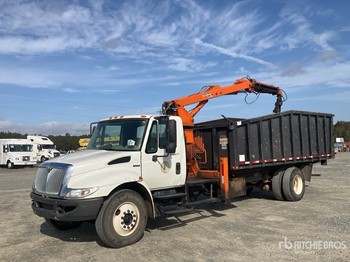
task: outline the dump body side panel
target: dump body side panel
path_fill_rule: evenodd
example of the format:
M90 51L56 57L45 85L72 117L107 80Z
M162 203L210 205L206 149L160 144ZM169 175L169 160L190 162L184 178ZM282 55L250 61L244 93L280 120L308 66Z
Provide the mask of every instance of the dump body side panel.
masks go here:
M300 111L287 111L285 112L246 120L228 119L223 119L197 124L195 128L195 136L202 137L204 145L205 153L199 154L199 159L201 169L217 169L220 156L229 156L229 165L231 170L239 170L254 169L262 167L295 164L303 164L313 163L326 160L334 156L332 144L333 140L333 115L329 114Z

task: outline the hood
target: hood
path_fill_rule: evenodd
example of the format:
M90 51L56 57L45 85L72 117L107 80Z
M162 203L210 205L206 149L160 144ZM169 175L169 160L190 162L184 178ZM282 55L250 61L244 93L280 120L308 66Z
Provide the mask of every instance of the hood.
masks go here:
M80 174L86 172L104 168L110 165L121 164L125 163L132 164L139 164L140 160L140 152L136 151L131 152L129 151L116 151L94 150L84 150L61 156L55 158L47 161L44 163L60 163L69 164L73 166L73 171L72 175Z

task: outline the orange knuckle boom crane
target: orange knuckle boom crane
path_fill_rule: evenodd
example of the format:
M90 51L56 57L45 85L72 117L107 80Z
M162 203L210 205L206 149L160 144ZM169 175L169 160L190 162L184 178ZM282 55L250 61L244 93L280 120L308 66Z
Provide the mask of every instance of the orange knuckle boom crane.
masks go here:
M197 93L164 102L162 106L162 113L165 115L169 115L178 116L182 119L183 123L186 142L188 178L198 178L198 176L205 178L216 178L220 175L217 170L200 170L199 164L196 156L196 152L201 151L202 145L201 138L195 137L193 132L195 115L204 107L209 100L215 98L226 95L235 95L239 93L252 93L259 94L264 93L278 96L277 97L273 111L273 112L277 113L281 112L281 107L283 103L283 90L273 85L260 82L248 77L238 79L231 85L221 87L221 85L207 86ZM192 109L188 110L184 107L198 103Z

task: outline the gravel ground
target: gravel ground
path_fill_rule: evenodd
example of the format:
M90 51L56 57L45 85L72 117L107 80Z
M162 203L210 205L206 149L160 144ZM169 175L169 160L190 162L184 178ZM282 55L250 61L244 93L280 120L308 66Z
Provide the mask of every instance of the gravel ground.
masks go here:
M274 200L272 193L255 190L250 197L238 198L230 205L214 204L203 206L193 213L176 217L150 219L144 237L137 244L119 249L112 249L104 247L98 238L93 224L85 223L78 229L62 232L53 229L42 219L33 214L29 195L37 168L23 168L10 170L0 167L0 214L1 218L0 231L2 235L0 239L0 261L152 261L297 261L350 261L350 207L349 203L350 189L350 153L338 153L336 159L330 160L328 166L315 165L313 172L322 176L313 176L311 183L307 183L306 193L300 202L283 202Z

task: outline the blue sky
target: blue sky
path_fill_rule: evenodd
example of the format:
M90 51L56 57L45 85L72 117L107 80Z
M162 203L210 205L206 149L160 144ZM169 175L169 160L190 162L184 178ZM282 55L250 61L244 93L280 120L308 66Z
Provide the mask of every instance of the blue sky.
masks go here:
M0 0L0 130L24 133L59 134L69 133L78 135L88 133L89 123L113 115L142 114L156 114L160 110L162 102L197 92L202 86L217 84L224 86L233 83L236 79L247 76L281 87L289 95L281 110L302 110L331 113L335 114L335 121L350 121L350 21L348 17L350 1L329 1L311 0L293 1L273 0L231 1L227 0L215 1L176 0L164 1L38 1ZM246 105L243 94L212 99L196 117L197 122L220 118L222 114L229 117L250 118L272 113L275 97L262 94L254 104ZM246 100L254 101L256 96L250 95Z

